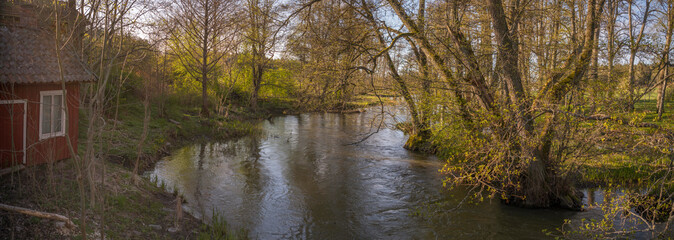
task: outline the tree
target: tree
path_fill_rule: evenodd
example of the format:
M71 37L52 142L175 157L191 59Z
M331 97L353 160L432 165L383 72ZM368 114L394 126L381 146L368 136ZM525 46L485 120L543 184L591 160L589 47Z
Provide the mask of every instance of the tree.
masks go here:
M494 146L506 145L499 151L508 153L495 155L476 155L472 162L449 167L447 171L453 174L452 182L466 182L479 185L495 194L501 194L506 201L527 206L542 206L561 205L567 207L577 207L581 204L578 196L558 172L559 164L564 160L555 157L553 146L557 135L557 126L562 121L555 112L555 108L569 91L578 87L587 71L591 59L598 19L603 9L603 1L588 1L583 35L571 42L572 51L565 65L551 76L538 80L545 82L534 99L527 96L521 73L529 71L521 69L520 56L523 51L518 45L517 22L511 18L510 22L504 10L504 4L499 0L491 0L487 3L498 48L499 71L509 91L506 97L513 106L501 105L506 100L500 98L489 86L473 45L471 41L472 37L462 18L470 8L467 3L446 2L441 5L448 10L444 16L444 24L435 28L444 31L421 35L421 28L408 13L399 0L387 0L388 4L419 47L429 58L432 65L452 88L460 89L463 83L467 84L469 92L477 98L477 104L472 104L459 94L455 94L456 103L463 120L472 124L466 125L465 131L479 138L487 139ZM443 34L446 38L440 38L441 44L432 44L430 36L437 38ZM454 58L458 66L452 66L445 63L448 58ZM544 116L543 124L535 124L535 116ZM490 137L484 136L483 132L485 128L489 128ZM448 52L450 56L442 56L440 52ZM486 166L494 166L489 170L484 170ZM515 6L514 11L520 11L519 6ZM457 75L453 73L453 69L459 70Z
M275 0L246 0L245 5L245 17L247 21L243 21L245 45L250 56L251 81L253 86L251 94L250 105L253 109L257 109L260 87L261 87L265 71L269 66L270 61L273 56L273 50L280 38L279 34L283 25L279 20L280 14L280 7Z
M169 46L182 65L190 76L201 83L202 91L202 103L201 116L209 116L208 103L208 87L215 71L221 59L226 55L228 51L236 46L234 30L232 21L237 12L232 9L236 7L233 0L175 0L172 12L166 21L170 37Z
M411 120L411 129L406 130L409 137L404 146L406 149L420 151L433 151L429 141L431 136L430 128L430 113L432 108L430 104L432 79L431 69L429 68L428 61L426 54L419 49L410 34L393 31L381 20L375 17L373 7L365 1L361 1L364 16L370 23L382 50L379 54L383 56L388 67L388 71L398 87L398 89L408 107ZM409 86L411 83L400 75L398 69L389 51L399 39L404 39L406 40L413 55L414 62L416 62L418 73L416 78L420 79L421 91L419 99L414 99L414 93ZM426 4L424 0L420 0L415 22L420 30L419 35L424 35L426 27ZM390 39L383 37L387 35ZM391 46L387 46L390 42ZM393 37L393 34L398 34Z
M61 51L70 48L75 50L83 64L88 65L96 77L96 81L83 86L80 99L84 99L81 109L86 117L86 132L82 140L84 148L82 155L74 151L73 143L66 141L74 161L77 174L78 192L80 199L80 228L83 239L87 239L87 206L94 209L99 215L99 223L101 227L105 227L105 207L99 207L104 198L97 190L101 185L105 185L105 178L100 176L100 172L105 172L105 165L100 160L103 153L97 146L105 126L105 110L111 100L108 94L108 87L115 79L113 72L124 72L126 57L132 54L136 49L134 43L129 47L127 40L132 39L128 30L137 23L137 20L151 9L151 5L145 5L135 1L124 0L120 1L102 0L76 2L72 0L67 3L67 10L61 3L53 2L33 2L37 4L46 4L47 9L52 8L48 17L40 20L48 20L47 25L55 27L55 35L54 44L60 74L58 78L65 96L66 82L64 70L61 65ZM86 185L90 186L88 194L84 190ZM63 105L67 111L68 104ZM99 231L104 232L104 228Z
M662 119L662 115L665 111L665 97L667 89L667 84L669 77L669 58L671 47L672 35L674 31L674 4L670 1L660 1L664 6L665 14L666 18L665 31L665 45L662 52L661 64L662 72L662 76L661 80L660 88L658 92L657 107L658 119Z
M607 0L606 9L607 14L605 19L606 23L606 30L607 66L608 75L607 78L607 84L611 85L616 84L615 80L615 73L614 66L616 57L621 47L619 43L616 35L618 34L616 28L617 20L619 15L619 10L620 0ZM613 97L614 90L609 90L608 97Z
M629 58L629 65L628 94L627 110L631 111L634 110L634 104L637 99L635 92L635 70L634 66L636 58L636 55L640 48L643 40L648 19L651 14L651 7L650 9L651 0L647 0L643 2L644 6L635 6L635 0L628 0L628 21L629 45L628 45L630 53ZM642 7L644 8L641 13L642 20L639 25L640 25L638 33L635 33L634 19L636 13L632 10L637 7Z
M312 1L302 5L307 10L299 13L299 21L293 28L289 37L288 46L290 51L298 60L301 64L301 73L297 74L300 84L304 89L300 100L308 105L319 107L337 108L342 109L346 107L346 103L352 98L358 85L369 85L365 77L372 72L367 65L372 63L373 46L376 40L366 20L360 16L357 2L344 2L340 0L326 0L324 1ZM316 100L316 104L308 102Z

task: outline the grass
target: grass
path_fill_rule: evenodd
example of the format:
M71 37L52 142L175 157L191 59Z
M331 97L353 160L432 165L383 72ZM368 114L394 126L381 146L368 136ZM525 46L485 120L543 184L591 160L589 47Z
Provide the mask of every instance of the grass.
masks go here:
M247 232L242 230L236 231L231 231L231 229L228 225L224 217L214 211L210 226L203 226L198 236L198 240L226 240L247 239Z
M174 149L198 141L217 141L257 133L255 121L247 120L253 118L255 114L241 114L234 118L225 118L221 116L213 116L209 119L199 116L200 107L181 104L175 100L168 100L164 114L160 114L160 109L156 106L151 106L151 119L146 140L141 149L141 170L150 168L162 156L169 153ZM105 234L113 239L125 239L129 238L128 231L117 231L121 229L134 229L135 234L139 234L145 239L152 239L165 238L157 234L157 230L149 226L159 219L167 219L170 223L172 218L163 210L165 206L158 201L146 197L154 195L166 198L163 188L157 187L144 178L140 191L130 191L136 194L113 195L105 196L112 214L106 224L109 229ZM109 159L122 165L115 168L122 168L131 169L138 154L138 142L143 129L144 108L139 99L130 97L124 99L119 108L119 120L115 126L108 125L102 136L103 142L109 143L105 147L108 151ZM119 184L125 192L130 192L126 188L130 187L130 181ZM132 179L127 171L120 171L122 179ZM202 224L201 231L212 231L210 226ZM170 226L163 224L163 233ZM190 238L197 236L188 230ZM164 199L168 201L174 201L174 199Z
M657 124L661 127L669 129L674 131L674 113L671 111L674 111L674 102L670 101L665 102L664 112L661 119L657 120L657 100L654 98L646 98L646 99L639 101L635 104L635 113L645 114L644 122Z
M642 153L638 154L614 153L609 153L581 163L581 170L583 173L582 183L592 185L605 185L612 184L637 186L647 184L656 179L664 174L662 170L666 168L672 160L665 156L648 154ZM670 101L665 102L665 111L661 119L657 119L656 93L647 95L635 104L635 108L633 112L615 114L625 119L641 119L641 122L646 123L654 124L666 131L674 131L674 102ZM650 128L641 128L638 130L650 133L654 130Z
M657 171L663 167L650 157L646 156L639 157L629 156L619 153L614 153L597 157L592 161L582 163L583 174L582 185L598 185L605 186L610 185L633 186L639 186L647 183L652 179L660 177L664 173Z
M155 185L148 179L140 178L137 185L133 184L132 170L138 153L138 144L143 128L144 109L140 100L132 96L127 96L121 99L117 121L113 121L114 113L108 113L102 134L95 142L96 151L103 154L97 163L97 206L90 206L86 195L85 208L88 237L101 235L100 229L107 239L194 239L200 236L199 232L224 232L223 228L219 226L210 227L187 214L181 219L179 232L169 233L166 229L175 226L176 204L176 196ZM256 120L249 118L256 113L233 114L230 118L215 116L208 118L199 116L199 107L182 104L177 100L168 100L163 116L156 105L151 106L151 119L146 140L141 149L140 173L153 166L156 161L176 148L199 141L217 141L257 133ZM80 225L81 201L75 163L72 159L56 162L53 166L43 165L27 168L21 172L0 177L0 202L68 216L76 223ZM49 221L12 213L4 214L0 215L0 236L14 236L19 239L59 239L68 236L79 240L78 230L74 233L58 233ZM88 122L85 114L81 112L78 151L83 156ZM229 235L230 239L242 238L238 235ZM85 194L89 194L89 187L84 185Z
M89 205L89 200L85 199L85 207L87 230L89 237L100 235L102 229L107 239L143 239L194 238L198 235L191 230L198 229L201 222L189 216L184 217L181 223L182 232L170 233L165 230L169 227L174 226L175 210L174 196L161 190L146 179L140 179L139 184L135 186L128 169L114 163L104 161L99 164L98 169L105 169L104 180L99 176L97 180L97 193L99 200L95 206ZM16 181L12 184L7 181L8 176L3 176L0 197L7 204L25 207L46 212L58 213L70 218L79 226L83 222L80 214L82 201L78 186L74 161L65 160L57 163L50 169L46 164L29 168L13 176ZM75 233L64 234L56 231L50 221L13 213L0 215L0 236L9 236L13 234L19 239L59 239L70 236L76 239L81 239L77 229ZM157 225L162 226L162 230L157 230L149 225ZM85 186L85 195L90 190ZM10 232L14 227L14 233Z
M197 141L217 141L252 134L257 132L256 124L247 117L242 119L217 116L210 118L204 118L199 115L200 108L174 102L166 102L165 114L160 114L160 108L154 105L150 107L151 113L147 137L141 149L141 170L152 166L159 157L168 153L173 149ZM138 155L138 146L143 128L144 109L142 103L138 98L125 98L120 104L117 122L113 121L107 124L102 136L103 148L107 151L108 157L126 166L133 166ZM84 129L87 121L81 121L80 129ZM84 139L82 135L84 131L80 131L80 138Z
M352 101L347 102L347 109L353 109L364 108L378 105L380 100L384 102L384 104L395 104L395 100L392 98L388 97L384 97L378 98L377 96L371 95L360 95L355 97Z

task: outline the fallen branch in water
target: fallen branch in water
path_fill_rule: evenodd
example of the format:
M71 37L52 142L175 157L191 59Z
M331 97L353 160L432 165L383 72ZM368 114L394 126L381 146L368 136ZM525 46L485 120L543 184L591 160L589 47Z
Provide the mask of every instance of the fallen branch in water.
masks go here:
M68 218L62 215L58 214L43 212L25 208L7 205L5 204L0 204L0 210L11 211L20 213L41 218L49 219L54 220L60 221L65 223L67 228L71 229L75 229L76 227L74 223Z

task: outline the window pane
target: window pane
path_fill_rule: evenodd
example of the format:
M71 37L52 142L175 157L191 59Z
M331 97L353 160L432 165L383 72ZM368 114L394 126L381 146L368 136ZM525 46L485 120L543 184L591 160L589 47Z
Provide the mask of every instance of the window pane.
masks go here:
M51 115L52 101L52 97L50 96L43 96L42 101L42 115L41 122L42 130L42 134L46 134L51 133Z
M53 127L54 131L52 132L57 132L57 133L62 131L62 116L63 112L62 107L62 95L54 95L53 98L54 103L54 107L52 110L52 112L54 116Z

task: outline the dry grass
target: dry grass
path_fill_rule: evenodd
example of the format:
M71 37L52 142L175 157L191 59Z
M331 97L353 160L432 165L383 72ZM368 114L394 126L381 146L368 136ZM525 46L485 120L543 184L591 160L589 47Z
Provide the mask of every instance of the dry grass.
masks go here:
M182 216L179 231L172 233L166 230L175 226L175 197L154 186L151 182L142 178L137 186L132 184L132 176L129 171L118 165L110 163L104 163L106 172L96 180L99 187L99 206L86 206L85 213L88 237L105 235L106 239L192 239L197 237L200 221L188 215ZM28 168L20 172L0 178L0 201L7 204L43 211L62 214L69 217L79 226L82 222L80 205L81 201L77 183L75 167L72 161L68 160L56 163L51 170L53 174L43 174L49 171L48 166L39 166ZM81 239L81 233L65 232L56 226L54 222L18 214L3 212L0 216L0 239L60 239L70 237Z

